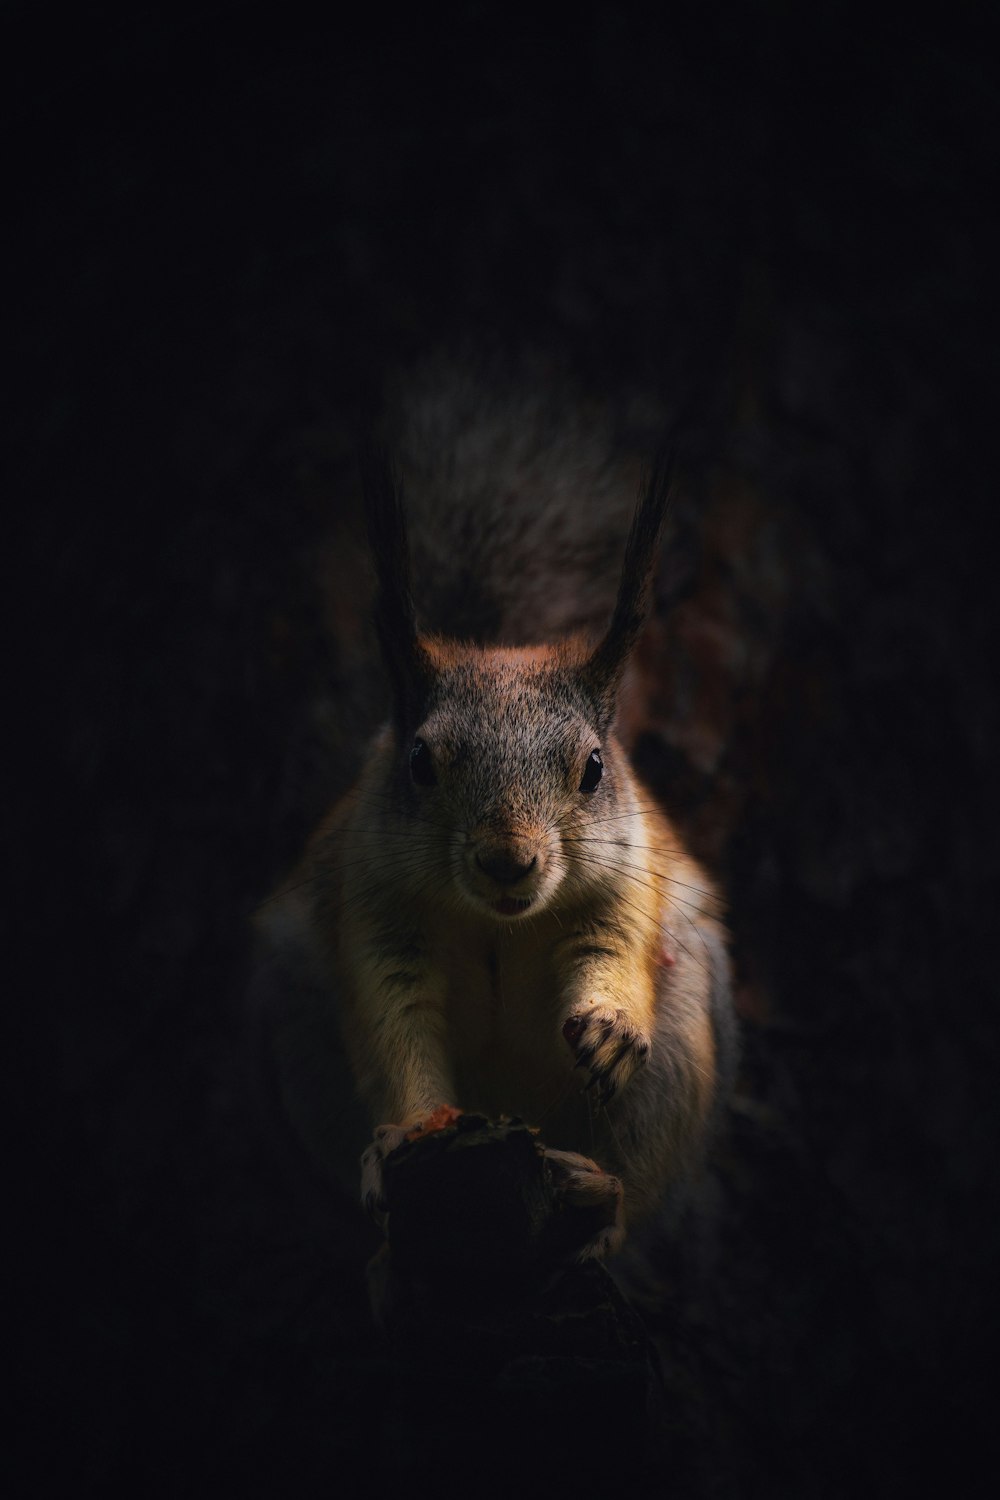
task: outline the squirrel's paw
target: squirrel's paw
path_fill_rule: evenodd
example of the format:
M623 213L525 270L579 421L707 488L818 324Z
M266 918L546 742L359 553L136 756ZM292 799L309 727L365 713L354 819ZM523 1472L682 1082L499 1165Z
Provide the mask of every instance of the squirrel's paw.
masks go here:
M648 1037L632 1022L624 1011L609 1005L594 1003L570 1014L563 1026L563 1035L577 1058L576 1066L587 1070L591 1076L586 1088L596 1090L599 1103L605 1106L611 1099L648 1060L650 1045Z
M441 1104L427 1113L413 1117L403 1124L382 1124L375 1128L372 1142L361 1155L361 1200L363 1208L384 1231L388 1212L383 1183L383 1162L405 1139L414 1140L452 1125L461 1115L461 1111L447 1104Z
M383 1161L406 1137L408 1126L386 1124L376 1127L373 1140L361 1155L361 1200L363 1208L380 1227L384 1228L387 1209L383 1188Z
M571 1216L581 1225L589 1225L590 1234L577 1251L577 1260L604 1259L619 1251L625 1239L623 1203L624 1195L621 1179L603 1171L595 1162L578 1154L545 1147L544 1156L564 1224Z

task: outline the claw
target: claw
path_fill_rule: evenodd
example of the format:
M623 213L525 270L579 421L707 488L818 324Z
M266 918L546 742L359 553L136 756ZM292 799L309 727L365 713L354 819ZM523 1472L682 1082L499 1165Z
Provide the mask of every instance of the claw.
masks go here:
M586 1023L581 1016L571 1016L563 1023L562 1034L566 1040L573 1048L586 1029Z
M612 1014L590 1011L570 1016L563 1024L563 1035L576 1055L574 1070L583 1069L591 1075L582 1092L595 1094L599 1107L606 1107L618 1091L649 1058L650 1043L621 1011Z

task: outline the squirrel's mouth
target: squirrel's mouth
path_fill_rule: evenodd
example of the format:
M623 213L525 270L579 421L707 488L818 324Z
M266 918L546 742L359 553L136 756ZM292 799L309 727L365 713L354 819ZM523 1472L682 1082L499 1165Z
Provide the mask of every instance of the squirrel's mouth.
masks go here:
M494 909L503 916L517 916L527 911L532 904L533 897L521 898L509 896L499 899L493 903Z

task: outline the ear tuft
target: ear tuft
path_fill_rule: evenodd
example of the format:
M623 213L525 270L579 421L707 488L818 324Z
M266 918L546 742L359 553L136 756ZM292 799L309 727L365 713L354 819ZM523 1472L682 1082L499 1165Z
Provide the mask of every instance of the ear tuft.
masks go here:
M372 439L362 446L359 458L365 506L366 532L378 583L374 615L381 651L392 684L397 721L402 733L414 727L432 675L432 666L417 634L409 580L409 552L401 484L387 451Z
M651 470L644 477L626 545L623 567L613 615L607 632L580 671L580 682L596 706L603 722L609 725L614 716L618 692L628 659L642 631L648 612L650 584L666 513L670 501L674 467L674 449L665 446L658 452Z

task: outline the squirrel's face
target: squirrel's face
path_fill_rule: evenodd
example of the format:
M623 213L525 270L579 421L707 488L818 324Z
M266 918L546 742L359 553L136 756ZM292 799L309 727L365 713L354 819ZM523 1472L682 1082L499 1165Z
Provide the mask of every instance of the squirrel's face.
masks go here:
M517 921L538 912L575 890L582 892L602 879L601 843L614 837L618 807L614 745L600 739L592 711L571 672L550 664L522 660L524 654L468 650L454 667L439 674L426 711L405 751L406 802L411 814L410 844L427 856L419 862L428 880L439 879L441 898L457 896L462 905L501 921Z

